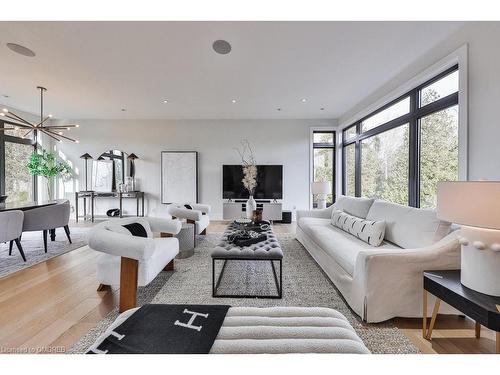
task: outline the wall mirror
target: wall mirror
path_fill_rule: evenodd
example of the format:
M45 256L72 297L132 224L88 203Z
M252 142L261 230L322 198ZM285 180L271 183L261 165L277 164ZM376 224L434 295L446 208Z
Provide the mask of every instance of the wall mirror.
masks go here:
M127 155L125 152L118 150L110 150L103 153L95 160L93 160L92 171L92 176L93 190L100 192L115 192L119 190L120 184L124 184L126 182L126 178L128 171Z

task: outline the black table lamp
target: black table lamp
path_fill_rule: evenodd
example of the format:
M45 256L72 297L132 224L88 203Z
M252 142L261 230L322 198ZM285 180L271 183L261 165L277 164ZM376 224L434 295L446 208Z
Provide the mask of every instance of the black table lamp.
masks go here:
M135 160L138 159L139 159L138 156L133 153L132 153L126 158L130 161L130 165L129 174L131 178L132 176L133 182L133 189L135 192Z
M85 159L85 191L88 191L88 180L87 176L88 166L88 161L89 159L93 159L92 156L87 153L86 153L82 155L81 154L80 158Z

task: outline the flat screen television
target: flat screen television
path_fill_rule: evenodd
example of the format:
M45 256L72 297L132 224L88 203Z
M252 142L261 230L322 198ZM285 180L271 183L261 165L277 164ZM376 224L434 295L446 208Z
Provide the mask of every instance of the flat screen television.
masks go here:
M282 185L283 179L283 165L257 165L257 186L254 193L254 199L282 199L283 193ZM249 199L249 192L244 187L242 182L243 176L242 165L223 165L223 199Z

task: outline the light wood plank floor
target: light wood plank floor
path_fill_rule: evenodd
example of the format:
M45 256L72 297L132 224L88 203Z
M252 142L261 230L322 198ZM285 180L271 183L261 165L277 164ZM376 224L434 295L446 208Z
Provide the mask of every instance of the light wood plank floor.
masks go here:
M56 351L62 352L68 349L118 304L118 288L110 291L97 292L96 271L97 254L86 247L83 247L0 279L0 353L23 350L36 350L40 352ZM494 332L483 328L480 340L475 338L474 324L470 319L451 316L439 316L434 330L432 342L421 338L421 319L395 319L395 323L423 353L494 353L495 349ZM212 232L220 232L224 230L226 222L212 222L208 230ZM294 225L275 225L276 233L290 233L294 231ZM92 224L79 222L71 225L87 226Z

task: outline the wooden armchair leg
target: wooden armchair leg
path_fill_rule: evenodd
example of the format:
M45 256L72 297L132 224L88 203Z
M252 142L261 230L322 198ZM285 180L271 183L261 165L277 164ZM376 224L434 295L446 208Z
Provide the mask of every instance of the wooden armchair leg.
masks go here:
M119 311L120 313L132 308L136 307L137 288L138 278L138 262L137 260L124 257L121 257L120 291L120 302Z
M107 290L110 290L112 286L104 284L99 284L98 288L97 289L98 293L99 292Z

